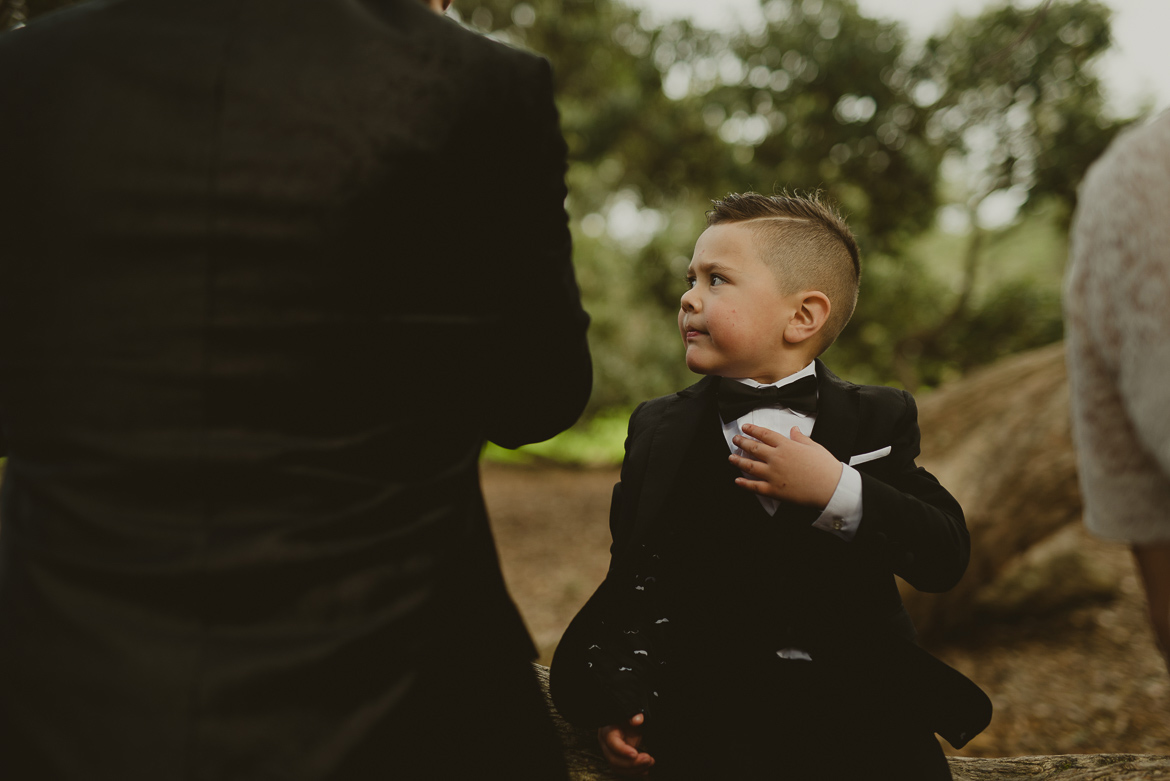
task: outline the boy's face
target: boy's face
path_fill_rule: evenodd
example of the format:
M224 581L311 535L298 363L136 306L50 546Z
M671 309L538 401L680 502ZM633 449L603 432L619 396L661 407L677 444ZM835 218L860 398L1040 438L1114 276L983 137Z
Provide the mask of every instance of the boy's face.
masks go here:
M783 295L777 275L759 256L753 231L743 223L725 223L709 227L699 238L687 274L689 288L681 297L678 325L685 345L687 367L696 373L737 378L750 378L763 383L775 382L802 367L789 368L791 348L785 341L785 330L801 299L801 293Z

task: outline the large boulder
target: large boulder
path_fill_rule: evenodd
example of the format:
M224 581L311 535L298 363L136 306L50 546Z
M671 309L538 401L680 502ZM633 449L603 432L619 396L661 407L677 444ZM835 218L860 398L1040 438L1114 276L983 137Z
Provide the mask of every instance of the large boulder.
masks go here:
M1081 517L1082 506L1077 480L1075 451L1071 440L1068 385L1062 343L1008 358L926 395L920 402L922 449L920 463L938 477L963 505L972 539L971 564L959 586L942 595L922 594L903 584L903 597L921 633L927 637L962 624L989 606L984 591L1013 569L1019 579L1021 556L1042 541ZM1093 568L1059 545L1056 571L1080 578ZM1088 584L1067 583L1074 598L1082 592L1096 596L1109 588L1093 573ZM1052 562L1042 554L1033 561L1022 561L1025 571L1038 561L1046 566ZM1043 588L1033 592L1044 602Z

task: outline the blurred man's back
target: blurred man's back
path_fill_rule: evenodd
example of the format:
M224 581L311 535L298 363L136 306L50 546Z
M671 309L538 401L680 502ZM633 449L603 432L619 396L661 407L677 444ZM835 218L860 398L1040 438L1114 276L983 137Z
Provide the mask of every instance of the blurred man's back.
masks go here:
M478 486L477 457L485 437L509 446L544 438L573 423L589 393L590 372L563 208L563 155L546 63L472 35L413 0L124 0L83 5L0 38L0 444L9 456L0 517L0 778L261 779L458 777L464 767L490 772L497 762L552 745L528 667L532 646L502 584ZM539 750L517 766L548 778Z

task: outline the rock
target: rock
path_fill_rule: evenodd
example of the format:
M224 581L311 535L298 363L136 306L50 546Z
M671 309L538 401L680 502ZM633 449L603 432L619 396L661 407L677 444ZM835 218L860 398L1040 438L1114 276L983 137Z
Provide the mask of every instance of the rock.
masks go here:
M998 576L975 594L973 605L977 618L992 620L1008 620L1031 616L1039 616L1078 606L1092 601L1113 599L1121 592L1118 575L1094 556L1092 540L1081 524L1073 522L1005 564Z
M943 595L922 594L902 583L903 598L924 638L971 621L978 593L998 578L1019 555L1070 523L1080 520L1082 505L1077 483L1075 454L1071 438L1068 386L1061 343L1008 358L939 389L920 400L922 452L919 462L952 491L964 509L973 542L970 568L958 586Z

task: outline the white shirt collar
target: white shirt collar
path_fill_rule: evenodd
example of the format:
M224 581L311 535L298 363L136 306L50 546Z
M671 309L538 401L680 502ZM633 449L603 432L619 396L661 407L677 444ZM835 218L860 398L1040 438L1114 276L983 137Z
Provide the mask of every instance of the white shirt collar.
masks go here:
M732 378L736 381L755 388L770 387L780 387L791 383L806 376L816 376L815 366L815 362L811 362L800 370L781 379L773 383L765 385L749 378Z

